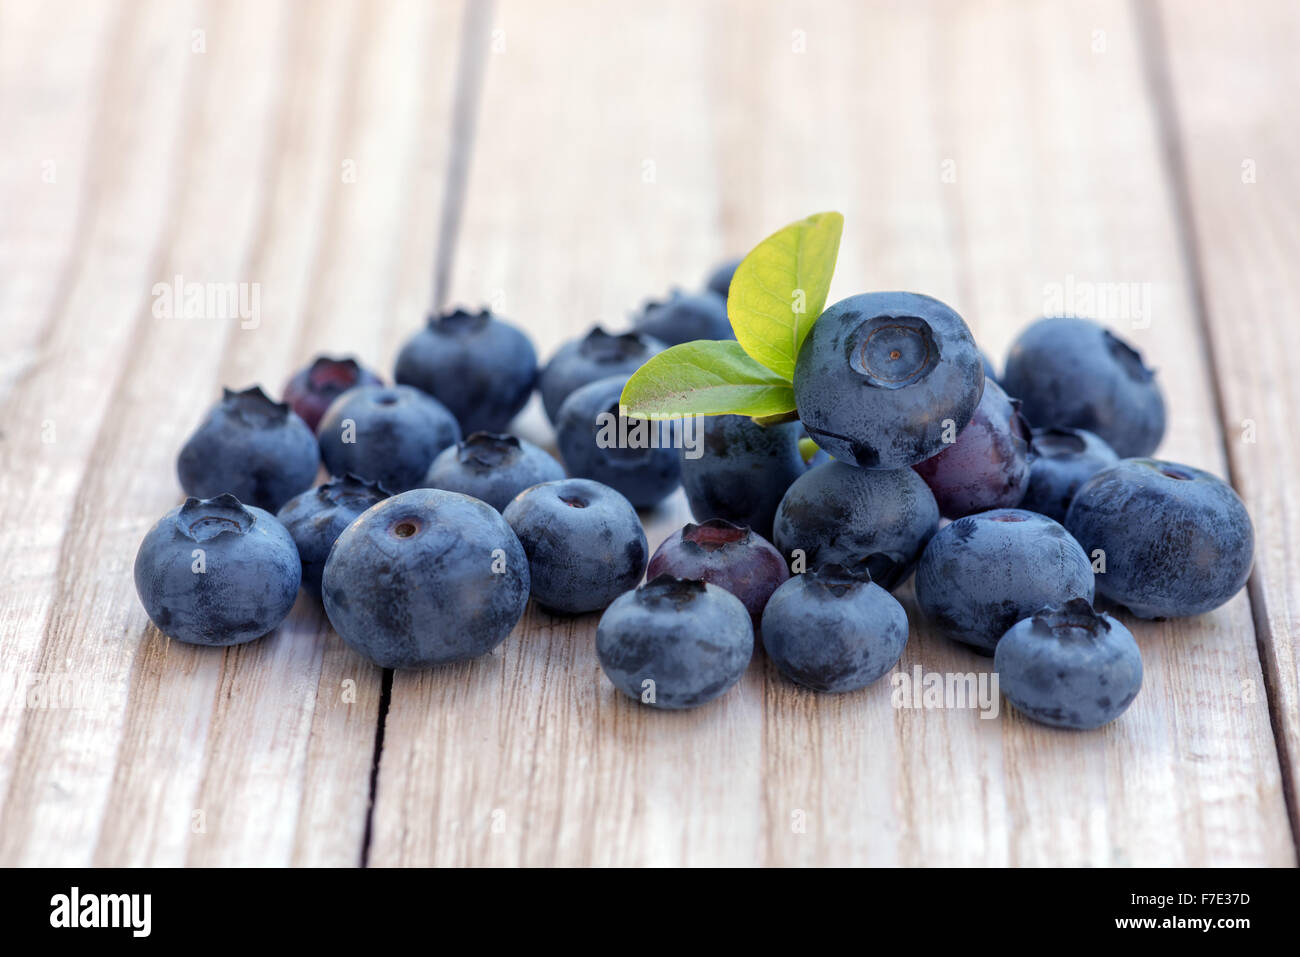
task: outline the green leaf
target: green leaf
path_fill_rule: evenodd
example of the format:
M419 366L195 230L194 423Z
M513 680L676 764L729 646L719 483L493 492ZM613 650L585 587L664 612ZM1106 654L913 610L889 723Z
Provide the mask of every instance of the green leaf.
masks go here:
M793 390L789 382L755 362L737 342L701 340L680 344L652 357L628 380L621 397L624 415L634 418L659 420L694 414L739 414L751 416L781 415L795 409Z
M742 260L733 277L728 297L728 313L734 331L743 348L753 359L790 381L799 349L824 307L835 265L843 226L843 216L835 211L814 215L790 225L765 239Z

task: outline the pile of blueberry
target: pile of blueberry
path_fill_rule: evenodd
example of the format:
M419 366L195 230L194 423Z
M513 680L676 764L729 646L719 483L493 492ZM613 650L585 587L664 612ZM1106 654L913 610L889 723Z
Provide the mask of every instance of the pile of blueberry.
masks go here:
M1252 523L1232 487L1203 471L1151 458L1166 429L1162 392L1137 352L1102 326L1084 319L1042 319L1021 333L998 380L961 317L938 300L906 292L853 295L821 313L798 354L793 380L798 420L763 424L739 414L704 418L700 456L672 448L607 447L596 439L602 412L618 417L623 384L650 358L674 343L730 337L725 296L735 263L720 268L703 291L646 304L629 332L598 328L561 347L543 368L526 333L487 311L435 315L400 351L391 387L352 359L319 358L289 379L279 403L257 388L227 392L181 449L177 469L187 499L149 530L135 560L135 583L150 620L170 638L208 646L244 643L276 629L303 588L318 599L344 642L382 668L418 668L480 656L499 645L519 622L530 596L551 614L602 612L595 642L600 663L617 689L655 708L687 708L715 699L738 681L758 646L790 680L824 693L860 690L893 669L908 639L908 617L892 593L915 572L917 605L941 633L993 658L1003 691L1020 711L1041 723L1094 728L1122 714L1139 690L1143 664L1133 635L1117 619L1092 607L1098 595L1144 619L1196 615L1221 605L1244 585L1254 557ZM682 485L694 519L651 554L637 509L651 509ZM555 430L560 459L505 430L536 389ZM322 463L332 479L313 488Z

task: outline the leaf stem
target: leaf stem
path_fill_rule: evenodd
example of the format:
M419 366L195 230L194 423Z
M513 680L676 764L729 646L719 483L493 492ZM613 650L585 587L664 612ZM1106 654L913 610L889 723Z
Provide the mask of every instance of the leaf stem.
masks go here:
M792 410L787 412L769 416L761 416L751 417L753 422L761 426L769 426L799 421L797 410Z

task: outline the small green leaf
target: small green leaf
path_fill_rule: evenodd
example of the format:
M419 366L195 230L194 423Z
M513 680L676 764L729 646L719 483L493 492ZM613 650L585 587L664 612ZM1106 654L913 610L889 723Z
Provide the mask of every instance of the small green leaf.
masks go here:
M760 365L749 357L738 342L701 340L680 344L652 357L628 380L621 397L624 415L634 418L659 420L694 414L739 414L751 416L781 415L795 409L793 390L789 382Z
M790 381L793 377L795 362L802 343L824 308L836 262L844 217L838 212L819 213L788 226L765 239L742 260L733 277L728 297L728 315L738 340L753 359Z
M801 456L805 463L809 463L815 456L819 450L819 447L812 438L804 437L798 441L798 446Z

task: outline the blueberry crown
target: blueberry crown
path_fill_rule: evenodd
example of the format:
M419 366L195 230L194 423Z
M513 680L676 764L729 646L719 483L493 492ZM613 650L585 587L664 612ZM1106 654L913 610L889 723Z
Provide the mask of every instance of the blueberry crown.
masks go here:
M724 519L714 518L698 524L689 523L684 526L681 532L681 538L684 543L709 552L717 551L743 542L752 534L747 526L734 523Z
M369 506L390 497L393 493L385 488L377 481L372 482L349 472L318 487L316 491L320 500L330 505Z
M246 425L256 428L269 428L287 421L290 414L290 407L287 403L277 402L268 397L259 384L240 391L223 388L222 409Z
M613 363L643 356L650 352L645 336L635 331L631 331L615 335L609 333L602 327L597 325L581 341L579 351L586 357L602 363Z
M209 541L223 534L243 535L252 529L257 517L249 510L231 493L224 493L210 499L188 498L180 508L177 518L177 528L185 536L197 542Z
M1111 625L1105 616L1097 613L1085 598L1073 598L1061 604L1042 608L1032 616L1033 629L1036 634L1061 639L1070 638L1078 640L1095 639L1110 631Z
M490 310L485 307L474 312L462 307L457 307L451 310L431 315L428 319L428 325L437 331L443 333L457 335L469 334L477 331L486 325L492 317Z
M516 436L479 431L471 434L458 444L458 460L461 464L486 469L497 468L514 460L521 454L521 441Z
M810 584L825 588L838 598L851 591L855 591L865 585L873 584L873 580L869 568L864 564L847 566L839 563L828 563L804 573L804 580Z
M696 598L706 593L706 585L703 581L678 578L668 574L661 574L651 581L637 589L635 593L637 601L644 606L680 610L692 603Z

